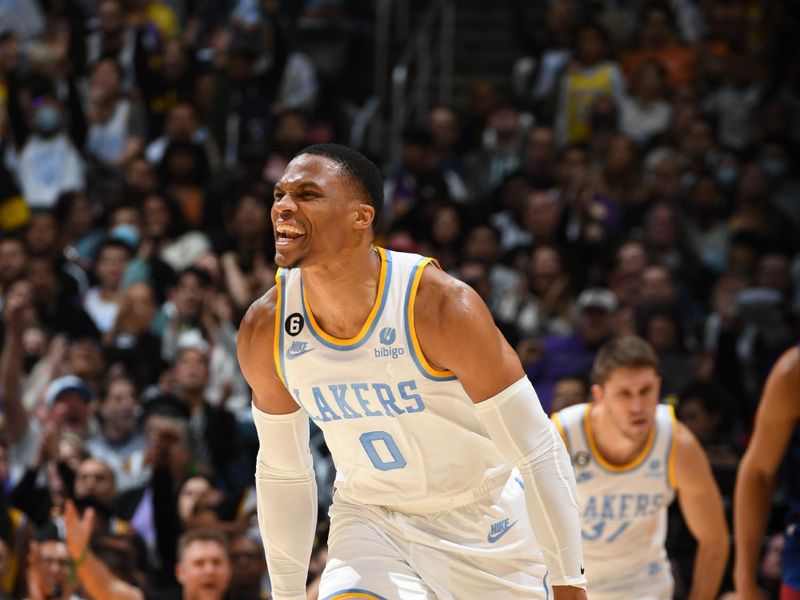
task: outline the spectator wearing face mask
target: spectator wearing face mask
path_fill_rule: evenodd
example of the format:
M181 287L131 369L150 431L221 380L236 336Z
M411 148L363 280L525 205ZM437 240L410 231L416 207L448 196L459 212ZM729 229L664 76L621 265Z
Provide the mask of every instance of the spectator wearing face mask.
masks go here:
M76 189L83 189L85 185L84 166L83 160L64 129L64 121L62 107L54 96L44 96L34 100L34 110L32 120L33 132L22 149L17 170L17 176L24 195L30 207L49 208L53 206L61 192Z

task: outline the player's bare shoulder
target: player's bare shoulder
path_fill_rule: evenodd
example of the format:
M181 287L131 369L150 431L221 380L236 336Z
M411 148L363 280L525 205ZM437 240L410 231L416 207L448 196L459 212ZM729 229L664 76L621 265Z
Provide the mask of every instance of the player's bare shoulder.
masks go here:
M438 329L456 323L462 319L477 316L476 312L485 310L485 305L476 292L468 285L438 268L430 263L425 269L421 278L417 294L415 306L415 319L419 327Z
M251 365L254 361L264 365L264 358L271 358L273 351L273 343L275 328L275 318L278 307L278 286L273 286L269 291L253 302L242 319L237 337L237 351L240 365L246 377L250 379L249 373Z

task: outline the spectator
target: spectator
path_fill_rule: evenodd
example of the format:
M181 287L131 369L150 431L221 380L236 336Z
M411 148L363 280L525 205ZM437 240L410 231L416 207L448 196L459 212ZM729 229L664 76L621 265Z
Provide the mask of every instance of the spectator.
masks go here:
M522 170L530 179L534 186L547 188L554 184L556 163L556 150L554 134L552 128L540 125L536 125L528 131L524 157L522 163Z
M650 60L654 60L662 64L667 74L667 79L671 88L691 81L692 72L696 59L695 53L686 45L680 42L677 38L674 26L674 17L666 2L650 2L644 8L637 30L639 34L639 44L633 49L622 56L622 66L627 76L631 77L642 63Z
M665 89L666 72L661 63L654 61L646 61L639 65L631 83L631 93L623 99L620 108L620 128L621 132L631 137L641 146L645 147L652 143L667 130L672 116L672 108L669 102L665 100L664 87Z
M389 176L384 185L384 195L386 206L386 219L397 223L418 222L421 215L428 215L432 205L448 198L447 184L441 172L434 168L432 138L426 130L408 130L403 134L402 162L397 171ZM420 230L412 230L413 234L419 237Z
M15 237L0 238L0 285L3 295L7 294L11 284L23 277L27 269L28 254L27 247L22 239Z
M726 256L731 230L723 220L724 198L715 178L710 175L704 175L696 180L689 194L690 211L688 211L687 236L693 252L702 262L706 268L716 273L722 272L726 265Z
M87 115L89 124L87 140L87 153L99 166L112 171L121 171L128 162L142 150L145 138L143 116L135 103L122 95L122 88L124 73L121 66L112 58L105 58L96 63L92 68L89 93L90 97Z
M87 38L87 60L90 65L97 63L103 56L114 57L123 70L125 87L130 90L134 82L134 77L136 53L136 35L133 27L127 24L124 4L119 0L99 0L97 7L97 29L89 34Z
M102 421L101 431L89 438L86 443L86 449L91 455L104 461L112 472L115 485L120 493L144 484L149 476L149 469L144 460L146 442L137 425L137 398L136 389L132 380L123 376L110 379L107 385L97 412Z
M527 286L517 290L517 296L509 299L502 308L512 319L522 337L540 340L555 335L566 335L572 332L571 314L574 301L570 287L570 279L557 249L553 246L539 245L532 251L528 268Z
M233 487L239 485L242 474L237 471L237 462L240 457L234 417L223 408L212 406L206 399L204 392L209 379L209 364L208 345L200 340L189 340L185 338L185 346L179 345L174 361L173 378L177 397L189 407L191 415L190 424L190 447L192 454L200 463L212 466L216 474Z
M619 302L609 289L591 288L584 291L578 298L576 305L577 310L576 331L568 336L553 336L546 338L542 344L540 357L534 361L527 361L525 368L527 374L536 389L545 412L551 411L553 392L556 382L567 376L583 376L588 374L598 348L613 336L614 318Z
M184 535L179 542L179 561L176 567L176 577L181 587L173 589L165 596L154 590L142 591L115 577L87 546L94 516L91 512L86 512L82 518L78 517L76 509L71 505L67 507L66 520L67 540L70 556L74 560L86 554L78 567L77 576L80 583L92 596L122 600L159 600L168 598L178 600L191 600L201 593L210 600L223 600L230 584L232 574L227 542L223 534L213 530L195 530Z
M733 433L737 418L736 410L730 405L726 391L713 381L701 380L694 380L680 393L680 400L676 410L677 416L692 432L703 446L707 454L723 497L732 501L736 469L738 465L741 452L734 440Z
M235 248L228 250L221 255L220 263L228 290L238 311L246 310L250 303L270 287L274 278L274 270L269 262L269 257L273 252L271 247L272 237L268 222L268 201L262 190L255 188L241 195L234 205L232 218L228 227L232 238L235 242Z
M232 577L231 588L232 596L241 600L262 600L268 597L264 585L264 580L266 576L266 564L264 560L260 537L253 537L247 534L240 534L232 539L230 543L230 555L232 566Z
M211 168L215 169L219 167L220 160L217 148L209 137L207 129L201 125L196 109L189 101L176 102L167 112L163 128L164 134L150 142L145 149L145 156L151 164L160 164L170 143L179 141L186 142L191 142L202 145L205 151L207 163Z
M553 414L561 410L570 406L586 402L589 397L589 387L587 382L584 378L567 376L557 381L554 388L550 414Z
M763 90L756 80L756 72L752 58L742 54L735 54L729 60L728 76L723 86L713 91L706 97L703 107L705 111L715 117L718 124L718 136L721 146L739 152L748 148L754 139L754 119L756 108L760 102Z
M503 101L497 103L488 114L480 149L466 157L465 167L468 188L472 190L472 197L479 200L488 197L491 192L498 187L505 177L520 168L527 118L512 101Z
M560 145L584 142L588 140L592 132L590 117L591 107L594 101L603 95L612 98L616 107L620 106L623 98L625 82L617 63L608 59L608 33L598 24L587 24L578 29L574 59L561 77L558 104L555 120L556 139Z
M202 254L210 248L210 242L202 231L186 231L187 225L181 208L170 196L154 193L145 197L143 204L143 240L141 254L151 261L155 256L177 272L188 267Z
M50 538L44 537L31 545L28 558L27 581L28 591L30 599L44 598L56 600L81 600L81 597L75 594L77 583L69 578L71 564L65 543L56 536Z
M127 244L113 239L109 239L102 243L97 250L97 259L95 265L95 274L98 284L89 289L84 300L84 308L94 322L98 330L102 333L106 333L112 329L119 313L122 280L131 257L131 249Z
M191 228L200 228L208 218L206 202L206 182L209 172L208 157L203 147L191 141L174 140L166 147L160 165L161 184L166 193L176 200L186 222Z
M148 283L133 283L122 293L118 313L113 327L106 336L106 352L110 366L120 366L142 385L156 380L166 367L161 355L161 339L150 329L156 316L157 306L153 288Z
M77 189L83 189L85 185L84 160L64 130L63 108L54 96L43 96L36 99L32 119L33 133L22 148L17 171L17 176L23 193L30 207L51 208L61 192Z

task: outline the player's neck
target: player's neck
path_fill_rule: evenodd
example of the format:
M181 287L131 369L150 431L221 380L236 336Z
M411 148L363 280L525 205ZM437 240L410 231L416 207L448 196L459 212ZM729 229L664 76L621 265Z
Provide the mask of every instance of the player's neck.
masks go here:
M617 466L627 465L636 459L642 452L647 444L649 435L640 440L633 440L621 433L606 410L600 404L594 404L591 409L589 416L592 436L597 450L605 461Z
M342 253L325 264L307 268L301 268L304 292L317 324L329 335L342 339L350 339L358 334L374 306L380 282L381 257L371 244L366 248L360 248L353 252Z

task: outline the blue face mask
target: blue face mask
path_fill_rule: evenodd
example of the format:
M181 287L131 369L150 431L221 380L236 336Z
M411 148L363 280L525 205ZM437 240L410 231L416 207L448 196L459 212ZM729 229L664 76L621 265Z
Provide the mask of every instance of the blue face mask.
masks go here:
M38 109L34 116L34 126L38 132L45 136L53 134L60 129L62 122L60 111L54 106L48 105Z
M717 168L715 172L715 175L718 182L727 187L732 185L736 180L738 176L738 172L736 167L731 165L724 165Z
M139 231L134 227L132 225L123 223L115 226L110 232L110 237L121 241L132 248L136 248L138 246L140 239Z
M784 174L785 170L785 164L783 161L774 159L763 159L760 164L769 177L774 178L779 178Z

